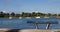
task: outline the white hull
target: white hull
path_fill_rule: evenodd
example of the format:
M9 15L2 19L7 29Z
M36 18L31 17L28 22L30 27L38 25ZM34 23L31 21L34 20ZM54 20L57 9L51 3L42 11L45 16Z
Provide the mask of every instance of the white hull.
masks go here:
M25 17L28 18L32 18L30 17Z
M19 17L19 19L22 19L22 17Z
M9 17L9 19L12 19L12 17Z
M43 17L46 18L50 18L48 17Z
M37 17L35 18L39 18L41 17Z

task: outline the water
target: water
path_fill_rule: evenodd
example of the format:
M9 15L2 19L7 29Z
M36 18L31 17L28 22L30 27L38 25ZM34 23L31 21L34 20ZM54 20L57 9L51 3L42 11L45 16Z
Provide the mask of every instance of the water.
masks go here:
M38 19L34 18L21 18L23 19L15 18L11 19L7 18L0 18L0 28L10 28L23 29L35 29L35 25L33 24L28 24L27 21L58 21L58 24L54 24L50 25L50 29L60 29L60 18L42 18ZM47 24L39 24L38 28L39 27L41 29L45 29L46 25Z

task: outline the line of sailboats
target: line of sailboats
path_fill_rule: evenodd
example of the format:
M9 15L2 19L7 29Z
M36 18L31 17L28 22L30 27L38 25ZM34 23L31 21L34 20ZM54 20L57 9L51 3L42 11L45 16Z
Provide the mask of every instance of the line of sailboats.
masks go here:
M17 18L22 19L24 17L19 17ZM28 18L28 19L33 17L26 17L24 18ZM9 19L10 19L14 18L10 16ZM39 17L34 17L37 18L42 18L38 16ZM50 18L48 17L43 17L46 18Z
M42 18L41 16L38 16L38 13L36 17L24 17L29 19L30 18ZM44 16L43 18L50 18L50 17ZM13 17L12 18L10 14L9 20L10 19L14 18ZM23 17L17 17L20 19L25 18ZM54 17L51 17L51 19L52 18Z

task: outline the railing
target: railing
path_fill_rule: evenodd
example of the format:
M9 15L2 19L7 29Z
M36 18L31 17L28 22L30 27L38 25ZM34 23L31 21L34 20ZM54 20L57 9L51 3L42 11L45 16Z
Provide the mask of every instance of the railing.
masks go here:
M58 21L41 21L43 22L39 21L41 22L35 21L36 22L32 21L29 21L26 23L35 24L35 28L38 29L38 24L46 24L46 29L49 29L51 23L52 24L58 24Z

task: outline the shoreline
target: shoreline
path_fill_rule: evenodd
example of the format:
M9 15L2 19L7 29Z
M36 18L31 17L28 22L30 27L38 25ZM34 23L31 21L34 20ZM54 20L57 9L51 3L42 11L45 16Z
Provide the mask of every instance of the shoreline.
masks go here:
M5 28L0 28L0 32L17 32L15 31L22 32L58 32L59 31L60 32L60 29L17 29Z

